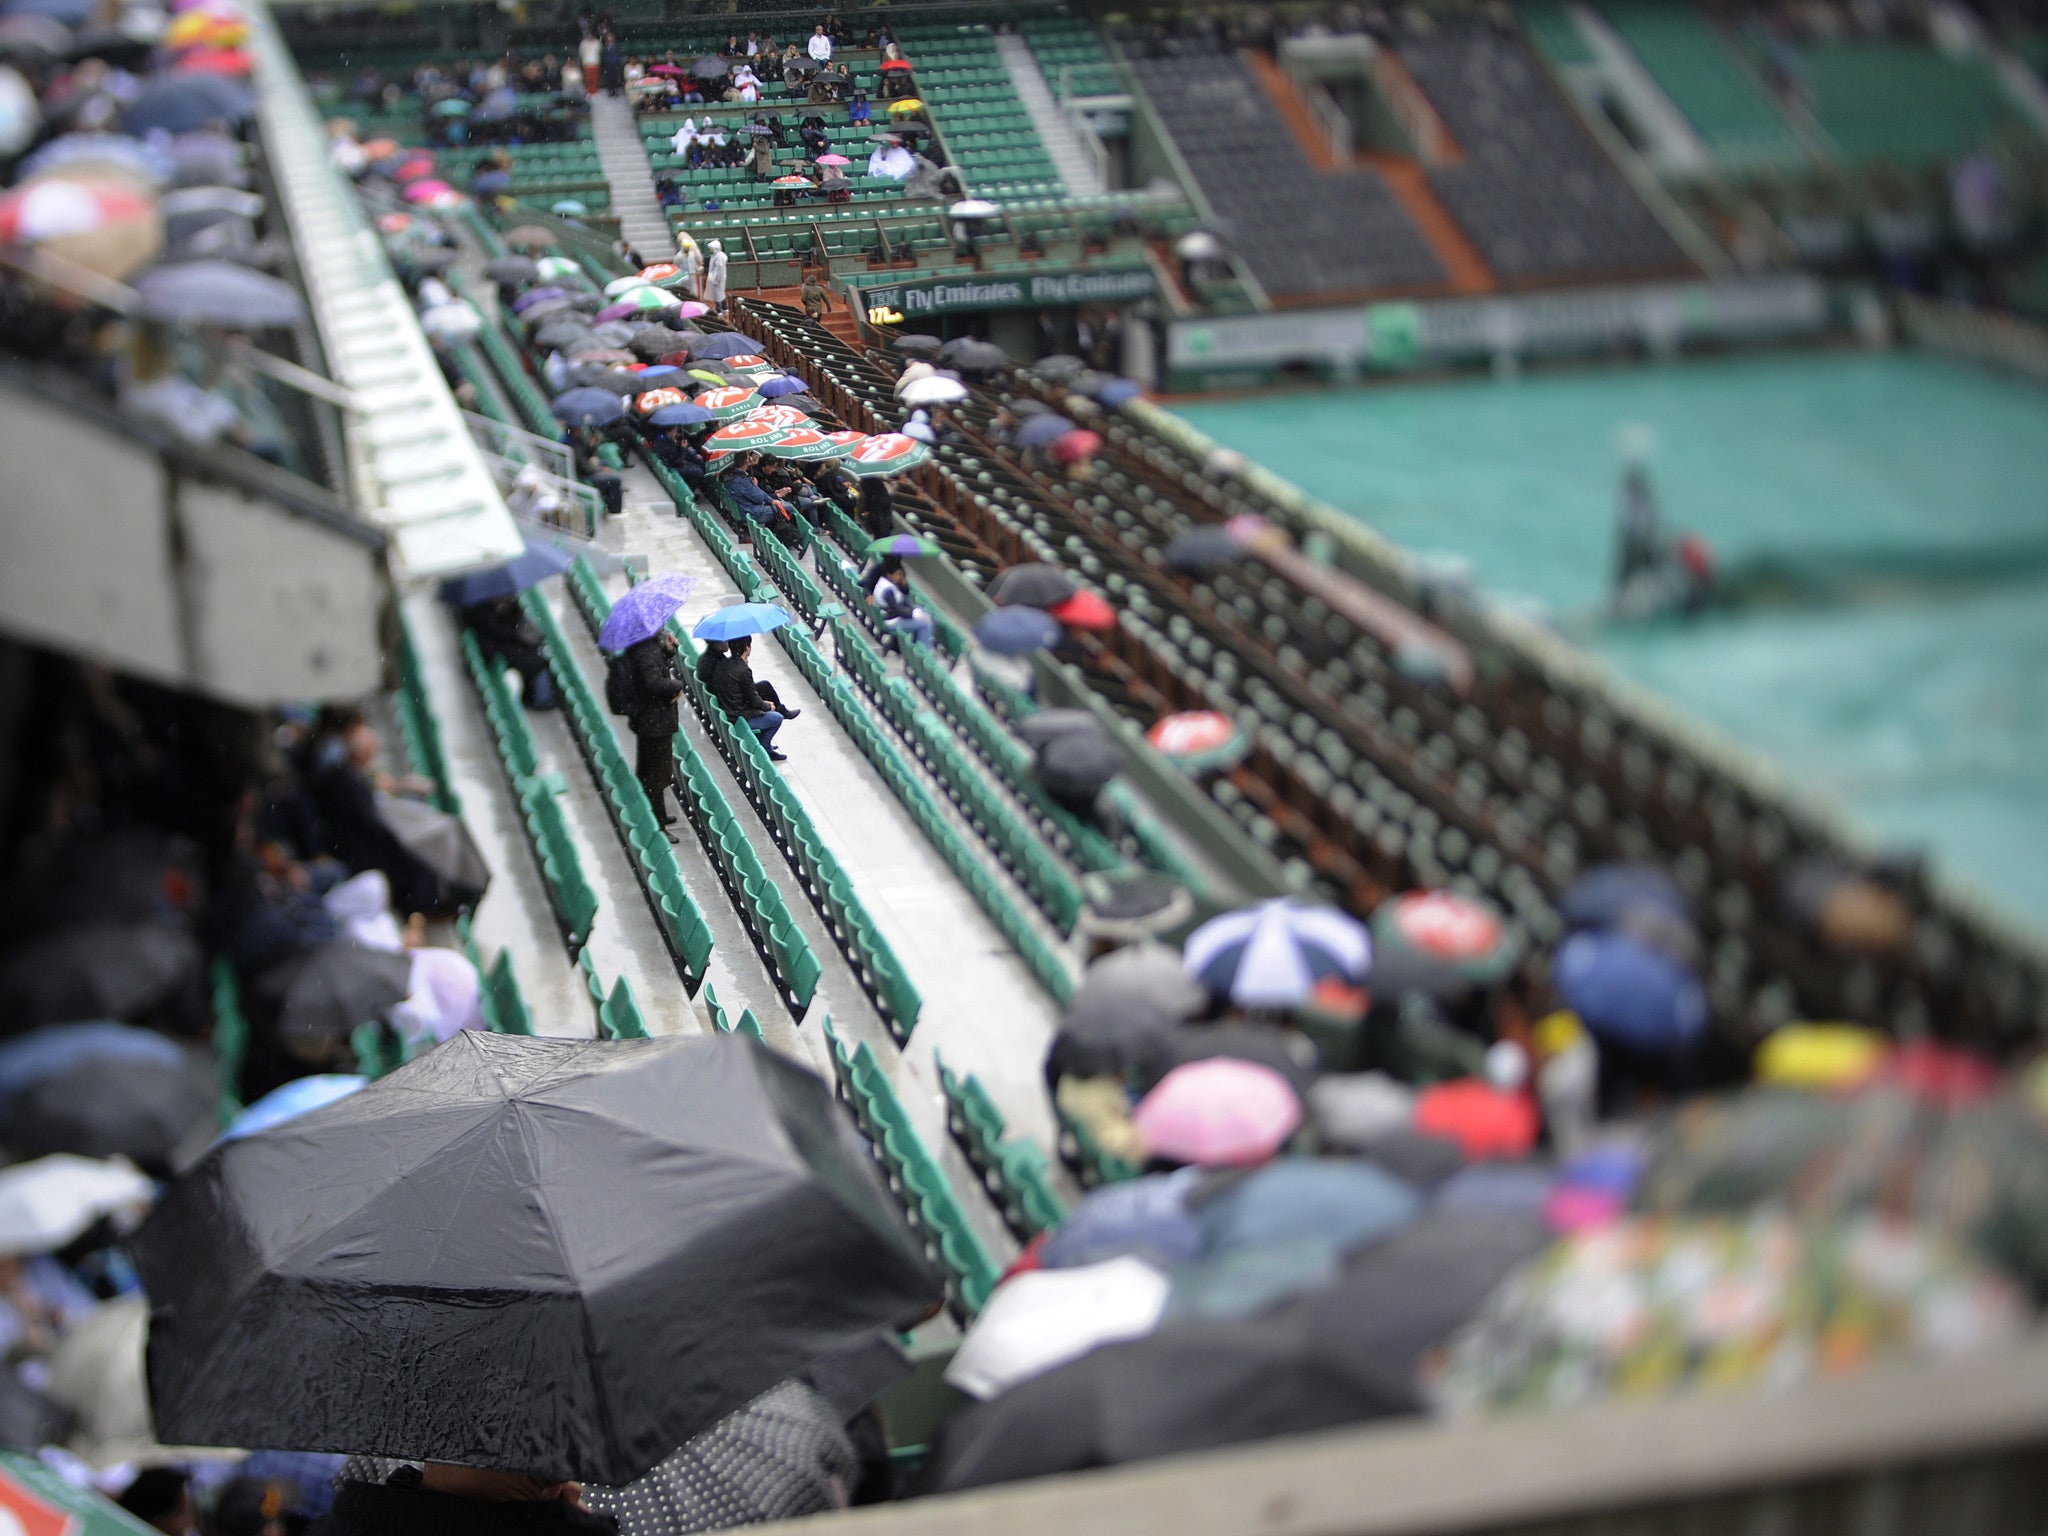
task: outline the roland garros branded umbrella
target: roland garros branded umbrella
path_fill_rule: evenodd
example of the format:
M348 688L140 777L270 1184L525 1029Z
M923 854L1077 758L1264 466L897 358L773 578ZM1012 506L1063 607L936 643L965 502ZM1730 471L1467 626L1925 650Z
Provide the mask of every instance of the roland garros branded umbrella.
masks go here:
M930 453L926 445L899 432L870 436L855 448L845 461L851 472L860 478L891 477L914 469L929 461Z
M709 389L697 396L695 403L712 413L713 418L721 422L732 422L748 414L760 401L756 391L750 387L725 385Z

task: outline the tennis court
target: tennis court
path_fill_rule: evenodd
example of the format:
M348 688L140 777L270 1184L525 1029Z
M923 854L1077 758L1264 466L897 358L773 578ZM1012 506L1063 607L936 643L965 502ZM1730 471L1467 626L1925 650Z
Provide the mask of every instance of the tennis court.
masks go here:
M1534 603L1616 667L1755 747L1886 840L1929 848L1940 865L2037 924L2048 925L2048 390L1927 354L1839 354L1742 358L1627 369L1234 399L1179 407L1186 420L1411 549L1462 555L1489 591ZM1754 605L1696 622L1617 627L1598 621L1612 572L1617 483L1625 444L1650 444L1647 457L1667 526L1703 533L1727 574L1760 594Z

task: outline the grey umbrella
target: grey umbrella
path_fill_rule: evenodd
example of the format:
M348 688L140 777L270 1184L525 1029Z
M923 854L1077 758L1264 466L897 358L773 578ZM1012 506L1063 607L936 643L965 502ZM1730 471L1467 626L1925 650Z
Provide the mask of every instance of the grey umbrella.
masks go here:
M152 318L174 323L219 325L234 328L256 328L294 324L306 316L305 306L297 291L285 281L221 260L205 260L151 269L136 281L144 312Z
M1025 718L1017 727L1016 734L1029 745L1040 748L1065 735L1075 734L1104 735L1104 726L1090 710L1056 707L1041 710Z
M1044 377L1052 379L1070 378L1082 372L1087 366L1083 359L1065 354L1053 354L1039 360L1031 366L1033 370Z
M946 344L938 337L922 333L907 333L895 337L891 344L893 350L912 356L927 357L938 354Z
M444 1461L616 1485L642 1478L676 1449L814 1361L910 1323L939 1301L942 1288L845 1112L809 1070L740 1036L573 1041L467 1031L350 1096L278 1126L218 1145L171 1187L131 1246L152 1311L148 1373L158 1432L167 1442L290 1447Z
M0 1032L17 1033L45 1024L95 1019L134 1019L152 1010L200 971L204 959L196 940L182 929L160 924L89 923L40 935L11 948L0 963Z
M219 1128L217 1070L210 1052L187 1049L173 1063L140 1059L91 1059L44 1079L13 1097L7 1107L4 1132L8 1144L27 1157L66 1152L89 1157L125 1156L150 1171L161 1174L201 1150Z
M665 326L650 325L641 327L634 331L626 344L635 354L650 361L681 349L681 339L678 333Z
M494 260L484 265L484 274L494 282L512 284L532 282L538 278L537 262L527 256L508 255Z
M343 943L329 943L313 947L260 975L251 988L253 998L271 1009L282 1035L303 1039L344 1036L359 1025L373 1020L411 993L411 963L405 955L366 949Z
M607 321L593 326L590 333L592 338L611 348L623 348L628 346L638 327L618 321Z
M964 375L986 376L1009 366L1011 360L1002 348L993 344L979 341L968 341L956 345L956 349L949 354L942 352L941 357L950 362L953 368Z
M606 363L590 362L574 365L568 374L571 387L601 389L613 394L637 393L637 376Z
M482 896L490 883L491 869L461 818L419 800L380 794L377 798L378 817L400 843L452 888L452 905L469 906Z
M695 61L690 70L698 79L711 80L722 78L731 70L730 63L724 58L714 55L706 55Z
M1040 751L1036 767L1038 777L1048 790L1068 798L1085 798L1095 795L1121 771L1124 762L1121 752L1104 737L1075 733L1058 738Z
M996 603L1007 606L1051 607L1073 597L1079 589L1073 579L1063 570L1047 563L1032 561L1008 567L997 575L987 588L987 596Z
M534 345L549 350L556 350L579 343L589 336L591 327L581 319L564 314L549 316L548 322L536 328L531 337Z

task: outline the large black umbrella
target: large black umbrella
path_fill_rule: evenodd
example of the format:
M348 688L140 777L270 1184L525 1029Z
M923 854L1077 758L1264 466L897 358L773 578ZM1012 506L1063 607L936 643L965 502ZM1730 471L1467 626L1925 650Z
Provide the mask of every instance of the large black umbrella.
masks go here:
M1204 525L1186 529L1169 541L1164 551L1164 561L1170 569L1194 575L1211 575L1242 562L1248 555L1244 545L1223 526Z
M1015 734L1035 749L1041 749L1061 737L1073 734L1082 734L1100 737L1106 732L1100 719L1090 711L1078 708L1054 707L1040 710L1028 716L1017 725Z
M483 895L491 880L491 869L461 818L421 801L382 794L377 799L378 817L404 848L434 872L447 886L452 906L471 906Z
M37 936L10 950L0 962L0 1032L17 1033L45 1024L98 1019L133 1020L149 1012L198 971L204 961L197 942L184 930L158 924L84 924Z
M346 1035L359 1025L375 1019L411 993L411 964L407 956L341 943L316 945L263 973L252 986L252 1000L267 1007L282 1035L303 1039Z
M43 1080L15 1096L9 1104L4 1129L5 1140L22 1156L33 1157L62 1152L91 1157L125 1156L152 1171L165 1171L202 1149L219 1127L216 1070L210 1052L185 1048L174 1063L138 1058L94 1058Z
M985 592L991 601L1010 606L1052 607L1075 595L1079 589L1071 577L1058 567L1041 562L1028 562L1006 568L995 577Z
M1080 358L1066 354L1053 354L1039 360L1031 366L1033 370L1043 377L1055 380L1074 377L1086 368L1086 363Z
M928 357L938 354L946 344L938 337L923 333L907 333L897 336L891 344L894 351L917 357Z
M695 61L691 68L693 75L700 79L710 80L722 78L728 73L731 67L729 61L717 55L706 55Z
M531 339L535 346L544 350L557 350L572 346L588 338L593 327L581 317L560 313L549 317L546 323L536 328Z
M1054 740L1041 751L1036 764L1039 780L1054 794L1070 800L1088 799L1101 791L1123 768L1123 755L1115 745L1102 736L1073 733Z
M590 1041L466 1032L351 1096L267 1131L220 1145L170 1188L133 1247L153 1310L148 1364L157 1432L167 1443L271 1446L442 1461L612 1484L631 1483L701 1431L812 1361L912 1323L938 1303L942 1290L847 1118L821 1080L787 1059L736 1036Z

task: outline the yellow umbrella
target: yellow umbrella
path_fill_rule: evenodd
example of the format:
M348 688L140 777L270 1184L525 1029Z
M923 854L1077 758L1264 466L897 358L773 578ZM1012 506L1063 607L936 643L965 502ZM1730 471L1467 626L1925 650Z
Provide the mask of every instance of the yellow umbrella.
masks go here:
M923 111L925 104L919 98L905 98L892 103L888 109L891 116L901 116Z

